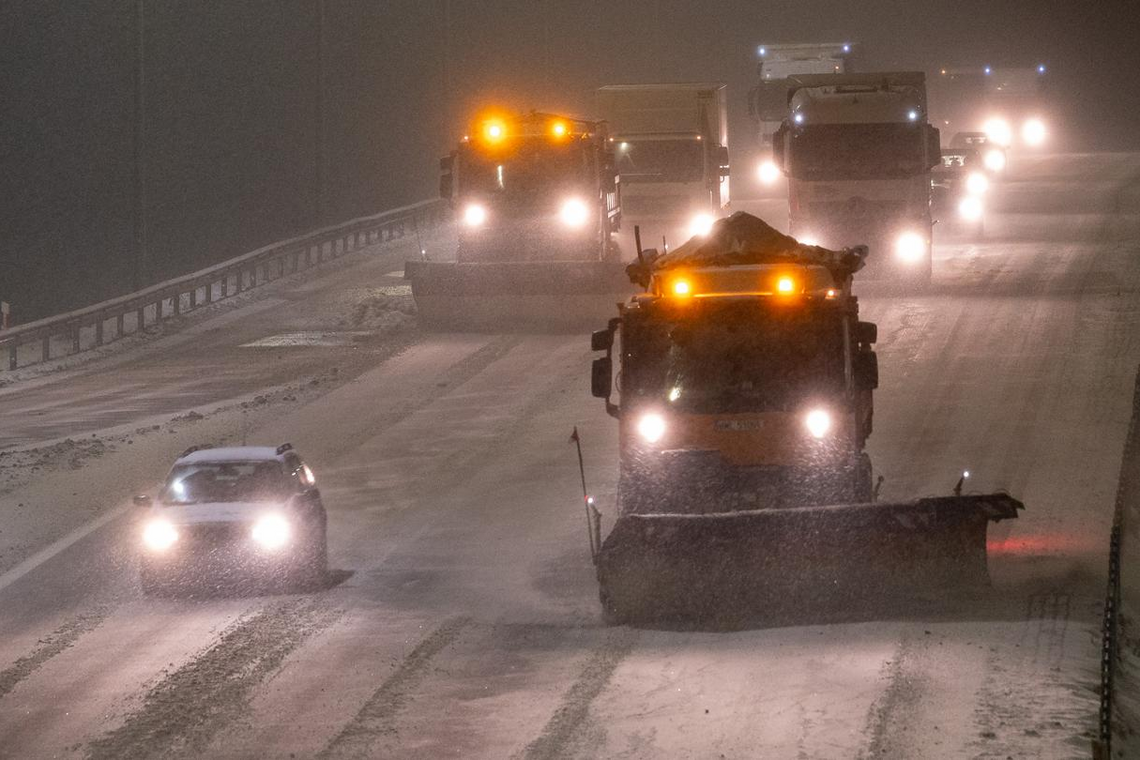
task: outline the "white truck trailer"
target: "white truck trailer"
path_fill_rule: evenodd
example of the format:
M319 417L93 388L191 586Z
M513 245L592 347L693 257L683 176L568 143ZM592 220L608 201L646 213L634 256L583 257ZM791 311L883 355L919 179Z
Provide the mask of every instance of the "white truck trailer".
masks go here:
M600 87L596 93L598 115L607 122L622 186L623 216L627 229L640 224L648 235L664 234L677 243L708 230L730 201L726 86L719 83L675 83L671 84L622 84Z

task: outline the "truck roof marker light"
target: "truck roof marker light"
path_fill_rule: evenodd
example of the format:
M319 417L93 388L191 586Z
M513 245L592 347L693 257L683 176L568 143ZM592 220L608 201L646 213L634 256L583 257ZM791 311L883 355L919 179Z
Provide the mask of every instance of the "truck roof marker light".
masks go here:
M947 71L944 67L940 70L940 74L943 76L947 75Z
M692 287L690 282L685 279L677 279L672 284L672 291L675 296L684 297L688 297L692 295Z
M567 133L567 126L565 122L557 121L552 124L551 129L552 134L556 137L564 137Z
M1043 64L1039 64L1036 68L1038 74L1045 74L1047 70L1046 65L1042 63Z
M788 276L783 276L778 279L776 285L776 291L780 294L786 295L794 293L795 285L794 279Z
M985 75L991 75L992 73L992 69L989 65L985 66L983 70Z
M837 291L834 289L827 289L825 297L831 300L837 296Z
M495 143L501 142L506 137L506 127L502 122L496 121L489 121L484 124L483 129L483 136L488 142Z
M801 113L795 113L793 116L794 123L798 124L802 124L804 121L804 115Z
M917 110L913 109L908 112L907 116L909 121L917 121L919 114Z
M851 45L848 43L844 43L842 47L842 51L845 53L849 53L851 50Z
M762 57L766 55L767 53L766 47L762 46L761 45L758 49L758 54Z

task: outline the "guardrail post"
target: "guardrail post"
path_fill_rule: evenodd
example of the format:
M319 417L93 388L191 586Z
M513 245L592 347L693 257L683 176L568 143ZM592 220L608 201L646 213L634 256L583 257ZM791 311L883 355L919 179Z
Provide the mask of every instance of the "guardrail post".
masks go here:
M124 335L124 313L120 312L116 318L116 339L121 339Z
M172 305L172 316L178 316L181 312L181 292L177 292L171 297Z
M9 370L15 371L18 366L18 344L14 342L9 345Z
M136 312L136 328L135 332L141 332L145 326L145 304L140 306L139 306Z
M190 292L190 309L192 310L198 307L198 287L196 284Z
M78 323L72 326L71 332L73 353L77 353L80 352L81 344L81 327Z
M47 362L50 358L50 344L51 336L49 335L43 337L41 343L41 362Z
M96 320L95 325L95 333L96 345L100 346L104 345L104 319L102 315L99 315Z

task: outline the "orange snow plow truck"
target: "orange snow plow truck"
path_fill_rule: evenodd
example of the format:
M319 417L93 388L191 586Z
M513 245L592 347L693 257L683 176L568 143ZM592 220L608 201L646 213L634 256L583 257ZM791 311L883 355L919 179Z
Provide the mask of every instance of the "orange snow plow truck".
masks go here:
M935 497L895 503L879 503L865 444L872 431L872 396L878 382L875 324L861 321L851 282L868 254L865 246L837 251L802 244L743 212L717 222L711 232L659 257L650 251L627 269L631 280L646 290L619 307L619 315L592 336L592 349L606 353L592 363L592 390L617 420L620 456L616 523L602 541L599 514L592 508L591 536L603 610L612 622L679 617L711 622L726 614L754 613L829 593L847 601L897 585L988 583L986 540L988 522L1016 517L1022 504L1004 493ZM620 399L613 401L614 352L619 356Z

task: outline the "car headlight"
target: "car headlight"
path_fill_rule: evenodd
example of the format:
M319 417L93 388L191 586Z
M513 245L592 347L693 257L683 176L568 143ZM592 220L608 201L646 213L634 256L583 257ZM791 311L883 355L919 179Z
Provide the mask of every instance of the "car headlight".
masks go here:
M988 190L989 184L988 178L982 172L974 172L969 174L966 180L966 191L972 195L979 195L983 194Z
M478 204L470 204L464 209L463 220L465 225L469 227L476 228L481 226L486 222L487 216L486 208Z
M1030 118L1023 123L1021 131L1021 136L1026 145L1033 147L1037 147L1044 143L1046 136L1046 128L1044 122L1038 118Z
M984 207L980 198L976 196L968 196L961 199L958 206L958 211L959 215L963 220L970 221L975 221L980 220L984 212Z
M574 197L563 202L559 212L559 217L562 223L568 227L575 228L579 228L586 224L590 216L590 212L588 206L581 200Z
M1004 151L996 148L991 148L984 153L983 162L986 169L992 172L1000 172L1006 167L1006 157Z
M690 221L688 229L688 233L690 237L703 236L709 233L715 221L714 215L706 213L697 213Z
M644 440L650 443L656 443L663 437L666 426L664 418L660 414L654 413L646 413L638 420L637 427L637 432Z
M762 162L759 167L758 172L760 182L765 185L770 185L775 183L780 177L780 171L775 162L769 159Z
M142 539L145 546L152 551L159 552L165 551L178 541L179 533L172 523L164 519L155 519L148 522L143 529Z
M280 514L270 514L259 518L252 528L251 535L254 541L264 548L269 549L278 549L288 543L291 537L291 527L288 521Z
M986 134L989 140L1001 146L1008 147L1012 141L1012 130L1008 121L1002 118L995 117L987 120L983 126L983 130Z
M830 432L832 425L831 415L826 410L820 409L813 409L806 414L804 418L805 426L811 436L817 439L822 439Z
M914 263L920 261L924 256L926 252L926 242L924 238L916 232L910 231L900 234L896 241L896 253L899 259L908 263Z

